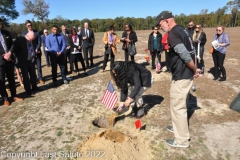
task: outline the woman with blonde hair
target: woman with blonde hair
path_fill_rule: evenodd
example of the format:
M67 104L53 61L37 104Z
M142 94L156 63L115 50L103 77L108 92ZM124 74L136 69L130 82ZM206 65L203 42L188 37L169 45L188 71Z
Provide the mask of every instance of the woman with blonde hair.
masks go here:
M226 71L224 65L223 67L225 57L226 55L226 47L230 45L230 41L229 36L225 33L224 32L225 27L220 25L216 28L216 33L213 38L213 42L214 40L216 42L214 46L214 52L212 54L214 65L215 72L213 81L214 80L217 80L222 73L222 77L218 80L221 81L225 81L226 79ZM219 74L219 70L220 68L220 72Z
M207 40L206 38L206 34L204 33L201 25L199 24L197 24L193 33L193 37L192 38L193 40L193 44L195 48L199 58L197 60L197 68L199 68L203 71L201 72L204 73L204 62L203 58L204 50L204 46ZM198 49L199 45L200 47L198 51ZM199 54L198 52L199 50Z

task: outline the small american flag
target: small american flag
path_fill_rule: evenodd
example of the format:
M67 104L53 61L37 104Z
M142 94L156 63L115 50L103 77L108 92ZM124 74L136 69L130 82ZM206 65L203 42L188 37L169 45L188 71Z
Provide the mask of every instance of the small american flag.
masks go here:
M101 102L106 105L109 109L113 109L118 100L116 92L114 90L113 85L111 81L109 81L107 88L102 98Z

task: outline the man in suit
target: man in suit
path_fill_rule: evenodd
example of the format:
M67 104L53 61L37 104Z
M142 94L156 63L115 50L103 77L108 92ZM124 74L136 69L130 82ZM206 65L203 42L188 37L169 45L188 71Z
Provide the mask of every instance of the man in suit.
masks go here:
M46 60L46 64L49 68L51 66L50 59L50 57L48 49L46 47L46 43L45 45L46 38L48 35L48 30L46 29L45 28L43 32L45 33L41 36L41 41L43 46L43 50L45 55Z
M37 79L36 75L35 66L35 61L36 51L35 53L36 47L36 43L33 42L35 37L35 33L33 31L29 31L25 36L21 36L17 37L12 46L10 51L15 53L15 55L18 59L18 66L20 67L22 74L23 78L24 88L27 94L30 96L33 94L33 91L38 91L39 89L37 86L36 79Z
M80 35L81 33L81 27L79 25L77 34Z
M25 36L29 31L33 31L35 35L35 37L33 41L31 42L36 46L35 53L36 51L36 55L35 59L36 58L35 62L37 67L38 77L39 82L40 84L44 84L45 82L43 81L41 61L41 54L42 56L41 49L41 38L39 32L35 30L33 30L31 21L30 20L26 20L25 24L27 29L26 31L22 33L22 36Z
M84 25L84 29L81 31L80 36L80 37L83 41L82 46L84 54L84 58L86 63L86 66L89 67L88 52L90 56L90 60L91 66L92 68L94 64L93 63L93 49L95 41L94 32L90 29L88 27L88 22L85 22Z
M67 58L70 63L70 46L68 42L68 37L69 35L67 29L65 25L62 25L61 29L62 29L61 35L63 35L66 42L66 49L64 50L65 60L65 74L69 73L68 72L67 61Z
M0 17L0 94L4 101L4 106L9 106L10 104L9 100L8 99L8 95L6 91L5 78L5 74L7 77L7 78L9 85L10 90L12 98L16 101L20 101L23 100L23 99L16 96L16 89L14 73L14 59L12 53L8 51L11 47L13 43L12 39L9 32L5 30L2 30L3 22L3 21Z

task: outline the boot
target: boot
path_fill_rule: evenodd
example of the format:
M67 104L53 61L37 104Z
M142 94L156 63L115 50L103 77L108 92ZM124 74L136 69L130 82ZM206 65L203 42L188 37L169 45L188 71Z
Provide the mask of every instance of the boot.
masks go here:
M224 76L220 78L219 81L226 81L226 76Z

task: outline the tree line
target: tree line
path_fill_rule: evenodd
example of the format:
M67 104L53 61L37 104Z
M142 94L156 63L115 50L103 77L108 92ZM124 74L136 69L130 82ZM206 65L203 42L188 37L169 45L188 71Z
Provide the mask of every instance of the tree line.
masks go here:
M24 7L23 14L27 14L32 13L37 20L32 19L33 28L41 32L45 29L50 30L52 25L58 25L59 27L62 25L66 25L68 28L81 26L83 27L84 22L88 22L90 28L96 32L103 32L107 30L108 26L114 25L116 31L123 31L125 24L129 23L132 24L134 30L150 30L154 24L157 16L148 16L144 18L124 17L123 16L112 19L111 18L105 19L90 19L92 20L86 18L81 20L76 19L72 20L65 18L59 15L52 19L48 19L48 14L50 13L49 6L44 0L23 0ZM226 5L221 8L219 8L214 12L208 13L208 9L202 9L199 14L193 14L187 15L183 13L179 14L180 15L175 15L175 21L179 24L183 26L187 26L188 22L191 20L193 20L195 24L200 24L204 27L215 27L218 25L223 25L227 27L235 27L240 26L240 15L239 11L240 7L240 0L231 0ZM14 38L21 33L26 29L24 22L19 24L11 23L7 28L11 33ZM13 19L14 19L19 15L15 13ZM14 0L10 0L7 2L14 2ZM0 2L0 13L2 4Z

